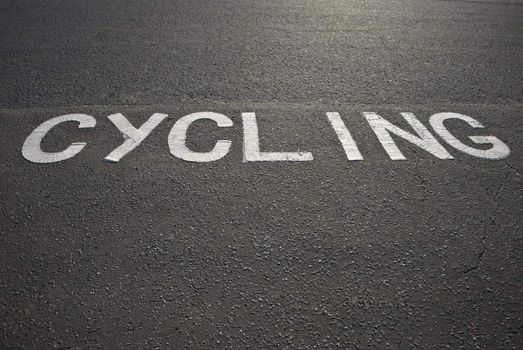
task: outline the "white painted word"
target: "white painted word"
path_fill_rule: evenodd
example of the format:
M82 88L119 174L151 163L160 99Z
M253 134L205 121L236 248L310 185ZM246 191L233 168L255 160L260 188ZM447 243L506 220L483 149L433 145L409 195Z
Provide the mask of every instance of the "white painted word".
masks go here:
M394 141L392 135L399 137L426 151L439 159L455 159L435 137L416 117L413 113L400 113L412 127L415 133L408 132L394 125L374 112L362 112L363 116L367 121L391 160L402 160L406 159ZM192 123L204 119L214 121L220 129L233 126L232 120L223 114L211 112L197 112L180 118L173 126L168 137L169 150L174 157L190 162L210 162L218 160L226 156L231 149L232 140L218 140L212 150L207 152L194 152L188 148L186 142L187 132ZM472 142L479 145L492 145L487 149L470 147L459 140L445 127L444 122L451 119L462 121L477 129L484 128L482 124L473 118L462 114L446 112L433 114L428 121L438 136L455 149L475 157L494 160L502 159L510 156L510 148L495 136L469 136ZM41 149L41 140L56 126L65 122L77 122L79 128L92 128L96 126L96 120L91 116L83 114L69 114L50 119L40 125L28 136L23 145L22 154L27 160L37 163L50 163L59 162L74 157L85 147L86 142L75 142L61 152L46 152ZM278 161L313 161L313 155L309 152L260 152L259 131L255 113L241 113L243 125L243 162ZM109 162L117 162L134 149L166 118L166 114L155 113L139 128L134 127L121 113L109 115L109 119L123 135L125 141L104 158ZM359 148L338 112L326 112L327 117L344 150L348 160L353 161L364 160Z

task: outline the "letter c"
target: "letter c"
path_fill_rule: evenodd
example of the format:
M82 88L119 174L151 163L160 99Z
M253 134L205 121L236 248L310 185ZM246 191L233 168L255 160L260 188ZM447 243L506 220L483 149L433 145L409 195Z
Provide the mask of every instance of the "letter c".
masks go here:
M232 142L228 140L218 140L214 148L208 152L192 152L186 145L186 136L189 126L195 121L201 119L209 119L215 121L218 127L229 127L233 126L233 122L226 116L222 114L211 112L200 112L187 115L179 119L174 125L168 137L168 141L170 152L176 157L191 162L209 162L218 160L224 157L229 151Z
M78 128L91 128L96 125L96 121L94 117L83 114L69 114L56 117L46 121L40 125L28 136L23 145L22 150L23 157L28 160L35 163L50 163L59 162L73 157L81 151L85 147L86 143L84 142L78 142L72 143L66 150L59 152L44 152L41 148L41 142L47 133L54 127L64 122L75 121L79 123Z

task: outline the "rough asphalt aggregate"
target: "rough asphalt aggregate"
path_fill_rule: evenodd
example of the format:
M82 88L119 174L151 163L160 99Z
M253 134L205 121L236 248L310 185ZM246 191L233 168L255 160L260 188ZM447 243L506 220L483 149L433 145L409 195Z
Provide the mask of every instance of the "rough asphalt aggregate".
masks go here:
M305 0L126 1L4 0L0 2L0 291L0 349L519 349L523 347L522 131L523 97L523 1L371 0L367 1ZM399 137L394 139L408 160L391 161L362 115L363 111L373 111L406 130L411 130L399 112L412 112L426 125L431 114L448 111L473 116L486 127L476 130L459 121L448 125L462 141L471 135L495 135L511 148L507 159L492 161L472 157L443 144L456 159L442 161ZM171 156L166 138L176 119L199 110L223 113L232 119L234 126L223 130L206 120L190 127L186 143L195 151L210 150L218 138L233 141L228 156L213 163L189 163ZM96 128L80 130L74 124L57 127L43 140L43 150L59 151L77 139L89 143L76 157L55 164L34 164L20 155L25 138L43 121L67 113L85 113L97 118ZM257 113L262 151L312 151L312 162L243 162L241 112ZM141 145L114 165L102 159L124 141L121 134L106 116L121 112L137 127L155 112L170 114ZM324 112L338 111L359 145L365 161L349 162Z

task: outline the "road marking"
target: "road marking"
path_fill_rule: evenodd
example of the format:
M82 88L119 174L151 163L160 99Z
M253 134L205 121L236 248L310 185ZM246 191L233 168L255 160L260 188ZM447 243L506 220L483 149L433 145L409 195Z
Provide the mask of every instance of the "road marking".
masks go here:
M364 160L351 134L348 129L345 125L341 118L339 113L335 112L326 112L327 116L341 143L347 156L348 160Z
M86 143L84 142L76 142L71 144L66 150L59 152L44 152L41 148L41 142L47 133L56 126L64 122L75 121L79 123L78 128L91 128L96 125L96 121L94 117L84 114L69 114L56 117L46 121L37 127L26 139L22 148L22 154L26 160L36 163L50 163L59 162L73 157L81 151L85 147Z
M224 157L229 152L232 141L226 140L218 140L213 149L208 152L194 152L187 148L186 143L187 131L190 125L195 121L202 119L206 119L213 120L220 128L233 126L232 120L226 116L222 114L211 112L198 112L180 118L174 125L168 137L168 141L170 152L178 158L191 162L210 162L218 160Z
M480 158L497 160L498 159L504 159L510 155L510 150L506 144L494 136L469 136L469 139L476 144L491 144L493 147L487 150L474 148L464 144L451 134L444 125L444 122L449 119L456 119L464 121L475 129L484 128L480 122L471 117L456 113L447 112L445 113L437 113L431 116L429 121L433 129L450 145L456 149L467 154Z
M168 116L167 114L154 113L138 130L120 113L107 116L115 126L120 130L123 135L125 140L123 144L118 147L105 157L105 160L109 162L118 162L121 158L134 149L150 134L152 130Z
M402 160L406 159L394 141L392 135L399 136L440 159L448 160L455 159L422 123L411 112L402 112L401 114L411 126L416 134L404 130L389 122L375 112L362 112L363 115L391 160ZM233 141L227 140L218 140L210 152L194 152L187 147L186 141L188 129L192 123L201 119L213 120L219 128L232 127L233 123L231 119L223 114L211 112L197 112L185 116L176 121L168 136L168 144L171 154L180 159L191 162L210 162L218 160L226 156L230 150ZM431 127L444 141L457 150L474 157L491 160L504 159L510 155L510 148L496 136L468 136L471 141L479 145L492 145L489 149L471 147L458 140L444 125L445 120L454 119L463 121L475 129L484 128L482 124L474 118L457 113L446 112L433 114L429 120ZM61 123L73 121L80 123L78 128L92 128L97 124L94 117L84 114L69 114L49 119L39 125L26 139L22 148L22 156L33 163L48 163L59 162L74 157L86 147L86 142L75 142L62 152L44 152L41 148L41 142L50 130ZM312 152L260 152L259 132L255 112L241 113L243 125L243 162L270 162L289 161L294 162L313 161ZM119 112L108 117L124 137L124 142L105 157L106 161L117 162L136 147L166 118L167 114L154 113L138 130ZM357 144L340 116L338 112L326 112L327 117L337 136L345 152L347 159L351 161L364 159L358 148Z
M440 159L454 159L446 150L415 116L413 113L400 113L413 128L419 136L416 136L403 130L389 122L374 112L363 112L363 115L367 120L385 150L388 154L391 160L406 160L406 159L395 143L390 134L395 134L423 149Z
M314 156L309 152L261 152L259 144L259 136L255 113L242 113L243 126L244 130L244 162L271 161L271 162L278 161L312 161Z

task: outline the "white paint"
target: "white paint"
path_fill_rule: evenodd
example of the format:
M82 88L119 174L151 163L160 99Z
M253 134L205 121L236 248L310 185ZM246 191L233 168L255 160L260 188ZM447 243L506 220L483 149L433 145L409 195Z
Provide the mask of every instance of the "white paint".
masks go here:
M348 160L364 160L358 148L354 139L338 113L336 112L326 112L327 116L337 135L342 145L347 156Z
M105 157L105 160L111 162L118 162L123 157L138 146L151 132L154 128L168 116L167 114L154 113L138 130L120 113L109 115L108 117L111 121L119 130L122 133L125 140L123 144L118 147Z
M243 126L244 130L244 162L267 161L312 161L314 156L309 152L260 152L258 127L256 119L255 113L242 113Z
M85 147L86 143L84 142L76 142L71 144L66 150L59 152L44 152L41 148L41 142L47 133L54 127L61 123L71 121L75 121L79 123L78 128L91 128L96 125L96 121L94 117L83 114L69 114L56 117L46 121L40 125L28 136L23 145L22 150L22 154L24 158L32 162L39 163L50 163L59 162L73 157L81 151Z
M193 162L210 162L218 160L224 157L229 151L232 142L228 140L218 140L213 149L209 152L194 152L189 149L186 144L187 130L193 122L202 119L207 119L212 120L216 123L218 127L229 127L233 126L233 122L226 116L222 114L211 112L198 112L183 117L178 120L173 127L168 137L168 142L171 153L175 156L186 161Z
M456 113L447 112L434 114L430 118L430 124L439 135L451 146L467 154L480 158L497 160L505 158L510 155L510 150L508 146L496 137L492 136L469 136L469 139L476 144L490 144L493 146L489 149L479 149L468 146L464 144L451 134L444 125L444 122L449 119L456 119L464 121L474 128L476 129L483 128L483 125L478 121L471 117Z
M410 133L392 124L374 112L363 112L362 114L367 120L385 150L392 160L404 160L406 159L396 145L391 136L392 133L404 139L425 150L440 159L454 159L437 140L417 118L411 113L400 113L406 119L416 132L418 136Z

